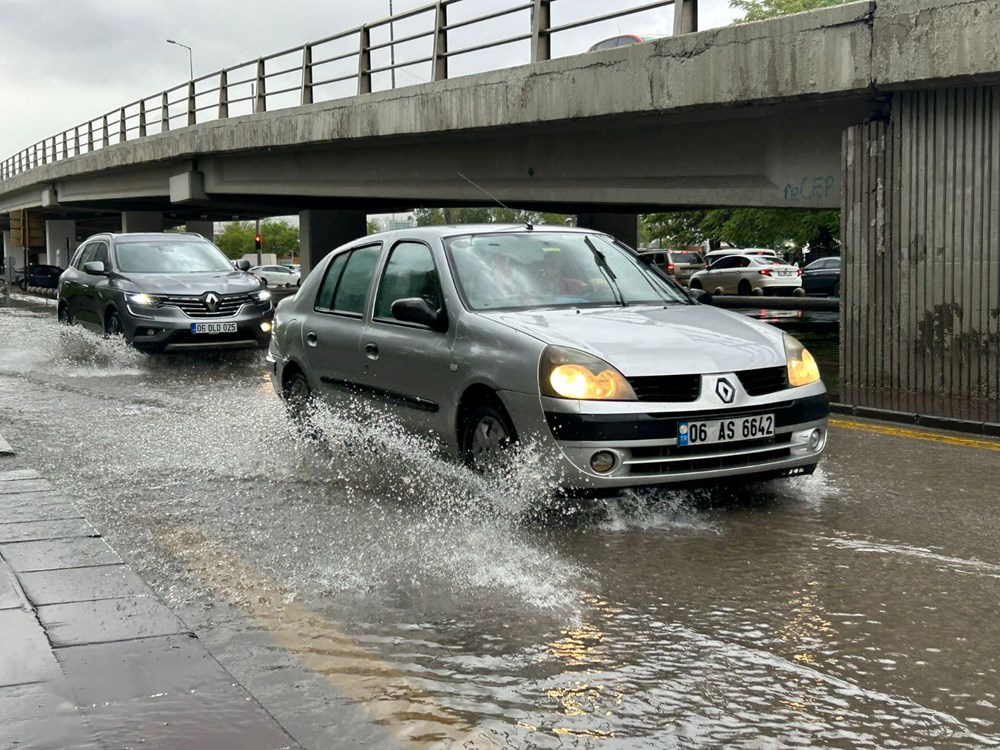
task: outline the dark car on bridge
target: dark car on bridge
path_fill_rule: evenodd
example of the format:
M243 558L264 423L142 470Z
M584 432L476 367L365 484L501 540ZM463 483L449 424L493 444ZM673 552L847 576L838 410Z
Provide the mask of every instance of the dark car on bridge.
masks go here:
M811 263L804 268L802 274L802 286L807 295L817 295L840 296L840 282L841 260L839 256L819 259Z
M593 52L617 48L646 42L664 38L664 35L638 34L622 34L601 41L596 43L589 48L587 52Z
M36 264L29 266L29 271L27 281L25 277L24 269L20 269L15 272L15 284L22 289L26 289L30 287L50 288L53 289L58 287L58 280L64 269L60 267L51 265Z
M75 252L69 267L59 280L57 309L60 322L81 324L100 333L123 336L131 345L148 350L266 347L270 337L271 295L257 278L245 271L249 264L241 260L236 268L216 246L197 234L166 233L98 234L85 241Z

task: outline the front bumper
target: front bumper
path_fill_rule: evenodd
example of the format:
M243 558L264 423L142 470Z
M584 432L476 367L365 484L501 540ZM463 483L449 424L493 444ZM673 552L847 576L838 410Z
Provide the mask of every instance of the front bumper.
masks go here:
M270 338L270 323L273 313L273 306L269 300L244 305L232 315L220 317L191 317L177 307L166 305L159 307L145 307L129 303L125 304L121 317L129 338L135 345L161 348L168 351L187 350L257 348L266 346ZM236 323L236 332L216 333L193 333L192 325L200 323Z
M700 404L618 402L600 405L600 411L582 411L595 405L505 392L504 400L521 436L536 439L555 461L554 472L559 484L570 489L603 489L704 482L740 478L767 478L811 473L825 449L829 406L825 388L820 383L801 388L787 389L762 398L741 397L738 403L722 408L706 408ZM759 415L774 414L774 435L762 438L697 446L678 446L678 423ZM610 452L615 458L614 468L602 474L591 469L591 458L598 452Z

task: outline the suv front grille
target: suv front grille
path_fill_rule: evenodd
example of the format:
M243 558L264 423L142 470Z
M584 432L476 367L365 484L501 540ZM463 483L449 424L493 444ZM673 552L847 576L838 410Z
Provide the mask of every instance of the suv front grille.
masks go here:
M686 374L685 375L653 376L627 378L639 401L656 402L692 402L697 400L700 394L701 384L701 374Z
M178 306L187 316L195 318L212 318L229 317L236 314L244 304L250 304L259 301L253 292L233 295L218 295L219 301L215 312L209 310L204 301L203 296L165 296L161 304Z
M788 388L787 375L787 368L783 366L749 370L735 373L749 396L759 396L777 392Z

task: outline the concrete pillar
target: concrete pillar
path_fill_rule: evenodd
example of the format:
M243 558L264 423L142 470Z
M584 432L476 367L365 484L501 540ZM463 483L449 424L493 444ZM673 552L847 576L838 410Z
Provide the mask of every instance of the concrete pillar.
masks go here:
M163 217L161 212L137 211L126 211L121 213L122 221L122 232L163 232Z
M300 238L300 257L303 277L327 254L341 245L363 236L367 233L367 215L364 211L352 210L307 210L299 212Z
M841 329L841 401L854 406L903 413L908 417L958 419L1000 427L1000 242L996 217L1000 216L1000 151L983 144L996 143L1000 127L1000 85L894 93L888 118L848 128L843 138L844 182L842 216Z
M214 240L214 221L191 220L186 222L185 227L185 231L199 234L209 240Z
M45 224L46 240L46 263L64 268L68 265L69 260L76 248L76 222L72 220L47 220Z
M2 231L2 250L5 269L5 279L8 283L12 283L14 272L16 267L18 254L13 246L12 235L9 230Z
M577 226L607 233L634 249L638 248L639 242L639 219L637 214L619 213L582 213L577 215Z

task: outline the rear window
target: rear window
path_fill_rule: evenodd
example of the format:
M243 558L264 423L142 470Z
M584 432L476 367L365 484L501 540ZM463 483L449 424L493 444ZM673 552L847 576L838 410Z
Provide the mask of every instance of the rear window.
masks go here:
M683 251L676 251L671 254L675 263L703 263L704 261L701 256L701 255L695 252Z

